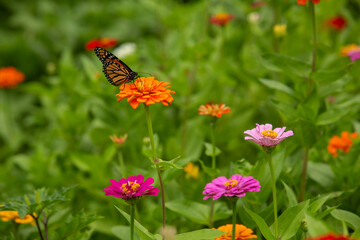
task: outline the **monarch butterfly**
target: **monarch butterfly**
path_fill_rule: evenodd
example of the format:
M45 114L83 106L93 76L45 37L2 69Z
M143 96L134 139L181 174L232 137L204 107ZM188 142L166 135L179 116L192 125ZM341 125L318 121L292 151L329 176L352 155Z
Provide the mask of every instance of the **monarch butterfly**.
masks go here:
M110 84L117 86L133 80L138 74L138 73L133 71L123 62L110 52L100 47L95 47L94 51L97 56L102 63L103 65L103 71L106 77Z

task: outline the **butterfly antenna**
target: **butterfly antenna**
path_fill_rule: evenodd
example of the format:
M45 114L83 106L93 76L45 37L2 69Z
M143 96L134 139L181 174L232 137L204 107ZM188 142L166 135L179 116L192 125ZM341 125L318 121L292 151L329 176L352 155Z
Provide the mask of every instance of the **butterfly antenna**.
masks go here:
M143 72L138 72L139 74L143 74L151 76L154 74Z

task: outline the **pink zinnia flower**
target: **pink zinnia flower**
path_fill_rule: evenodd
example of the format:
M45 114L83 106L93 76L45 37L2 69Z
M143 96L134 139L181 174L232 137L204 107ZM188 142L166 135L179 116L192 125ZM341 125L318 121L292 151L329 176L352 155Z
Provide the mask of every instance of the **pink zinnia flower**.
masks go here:
M241 197L245 196L247 192L259 192L261 186L257 180L250 176L245 177L236 174L229 179L223 176L219 177L215 179L210 183L206 184L203 194L206 195L203 199L204 200L211 198L215 200L223 196L228 197Z
M354 51L350 51L347 53L350 58L351 61L355 61L360 58L360 50L352 50Z
M256 123L256 128L249 130L248 130L243 133L250 135L245 137L245 140L250 140L262 146L271 147L271 146L275 146L285 139L285 138L289 137L293 135L293 131L289 131L285 132L286 127L280 128L275 128L273 131L272 128L273 128L271 124L268 124L260 125Z
M136 176L131 176L125 179L125 178L121 179L118 181L112 179L109 181L113 184L107 187L103 190L106 196L112 196L122 198L126 200L131 200L136 199L144 195L157 195L160 190L150 185L154 182L154 178L148 178L144 181L144 175L138 175Z

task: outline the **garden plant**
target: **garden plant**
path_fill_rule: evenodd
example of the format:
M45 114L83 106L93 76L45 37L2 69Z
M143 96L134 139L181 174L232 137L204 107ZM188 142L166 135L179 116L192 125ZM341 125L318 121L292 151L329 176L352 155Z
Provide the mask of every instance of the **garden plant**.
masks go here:
M141 240L351 240L360 239L360 99L360 2L356 0L162 0L114 1L85 0L0 1L0 209L0 240L105 240L110 239Z

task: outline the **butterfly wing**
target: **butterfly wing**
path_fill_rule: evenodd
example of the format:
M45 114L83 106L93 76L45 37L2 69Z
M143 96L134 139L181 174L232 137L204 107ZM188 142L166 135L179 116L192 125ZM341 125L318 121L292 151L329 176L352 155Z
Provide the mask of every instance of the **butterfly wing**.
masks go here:
M94 50L97 56L102 63L103 65L103 71L108 81L113 85L117 86L132 80L138 75L137 73L133 71L123 62L114 55L108 51L102 48L98 47L97 46Z

